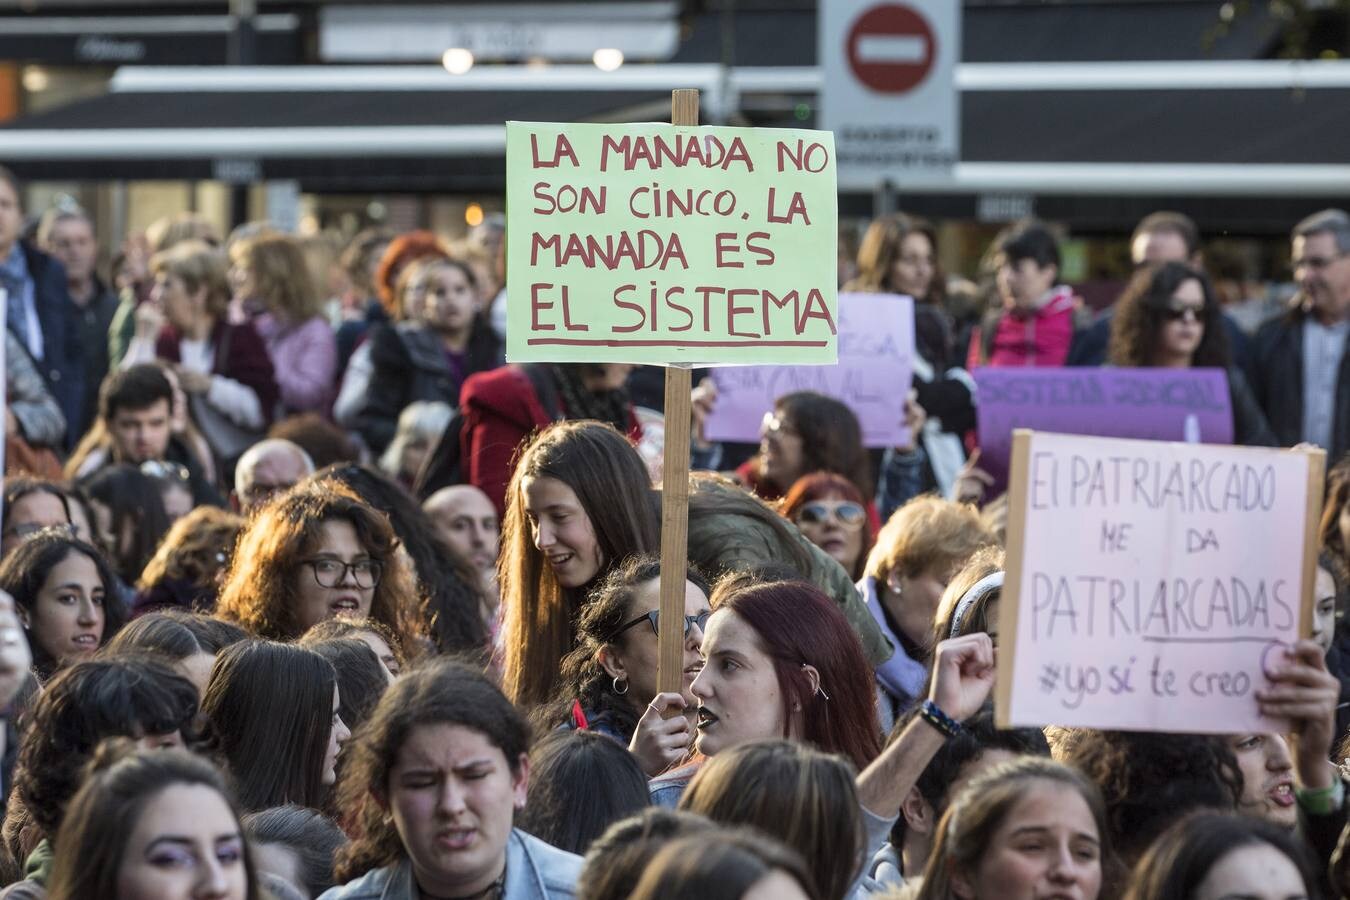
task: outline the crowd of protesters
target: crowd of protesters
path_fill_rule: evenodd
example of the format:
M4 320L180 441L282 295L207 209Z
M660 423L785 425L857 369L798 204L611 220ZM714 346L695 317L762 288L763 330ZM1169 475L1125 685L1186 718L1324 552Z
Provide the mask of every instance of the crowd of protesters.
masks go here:
M937 231L904 214L874 220L841 270L841 288L914 297L916 348L913 388L896 403L914 438L908 446L869 450L848 405L811 392L785 394L766 414L757 448L707 442L702 424L718 398L709 381L694 389L683 621L659 617L661 488L640 448L654 422L650 373L627 365L504 365L504 227L491 221L458 246L429 233L361 232L340 252L255 222L225 237L189 213L162 221L123 245L105 278L96 270L97 222L74 206L26 216L20 184L0 167L0 286L6 298L6 430L0 592L0 898L385 898L918 898L922 900L1321 898L1350 896L1346 790L1339 763L1350 753L1350 631L1342 624L1350 530L1350 462L1331 468L1321 529L1313 634L1274 662L1255 701L1287 734L1190 735L1056 728L999 730L992 712L1007 512L974 447L976 366L1216 367L1227 371L1236 443L1267 446L1319 445L1337 460L1350 451L1350 215L1327 209L1293 226L1294 299L1249 331L1217 299L1194 222L1175 212L1149 215L1131 238L1136 272L1107 313L1093 317L1063 279L1056 233L1034 221L1010 227L991 246L987 303L938 268ZM658 689L658 636L683 629L681 688Z

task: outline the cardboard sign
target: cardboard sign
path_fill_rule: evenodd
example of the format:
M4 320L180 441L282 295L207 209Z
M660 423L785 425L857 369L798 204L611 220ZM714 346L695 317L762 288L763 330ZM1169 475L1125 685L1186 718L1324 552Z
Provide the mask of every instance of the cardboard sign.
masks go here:
M507 353L508 361L617 362L660 364L833 364L837 351L837 204L833 138L829 132L692 126L511 123L507 127L508 300Z
M1311 632L1317 521L1320 513L1325 453L1052 435L1019 430L1014 439L1008 532L1007 574L999 606L997 717L1002 726L1062 726L1211 733L1279 732L1285 725L1259 715L1255 691L1270 684L1264 675L1283 648Z
M1006 484L1013 430L1019 428L1060 433L1218 444L1232 444L1233 425L1227 375L1222 369L1032 368L975 368L978 441L981 450L980 465L1001 485Z
M914 347L914 323L913 300L907 296L884 294L842 294L839 298L838 364L811 368L786 366L754 366L715 369L712 375L718 390L717 403L705 426L710 440L758 442L762 416L773 410L776 398L797 391L811 391L833 397L847 404L858 417L867 447L906 446L911 438L904 421L904 401L911 382Z

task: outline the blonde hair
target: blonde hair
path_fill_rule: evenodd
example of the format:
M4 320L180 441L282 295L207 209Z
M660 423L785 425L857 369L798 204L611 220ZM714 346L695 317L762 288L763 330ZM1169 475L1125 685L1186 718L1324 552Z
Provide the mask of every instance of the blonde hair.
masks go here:
M176 243L168 249L158 253L151 259L150 270L152 274L165 273L181 280L189 293L195 293L202 288L206 289L206 313L218 319L226 315L231 294L228 278L228 269L225 257L217 248L201 240L190 239Z
M298 324L322 313L322 300L309 263L298 240L288 235L272 232L266 232L241 240L231 246L230 257L235 264L247 267L251 273L258 298L269 311L290 324Z
M996 545L996 540L973 507L946 500L932 494L915 497L894 513L878 535L875 546L868 558L864 574L885 583L893 572L913 579L928 571L937 571L944 577L982 548Z

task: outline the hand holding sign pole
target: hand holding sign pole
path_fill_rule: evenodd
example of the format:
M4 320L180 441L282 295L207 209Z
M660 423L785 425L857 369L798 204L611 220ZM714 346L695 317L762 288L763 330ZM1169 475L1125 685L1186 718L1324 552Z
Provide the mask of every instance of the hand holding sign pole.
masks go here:
M683 629L676 624L683 622L687 561L689 446L691 415L691 372L688 364L668 366L665 372L665 425L662 500L659 651L658 692L681 692L683 688ZM697 90L674 90L672 94L672 126L693 126L699 123L699 94ZM668 708L667 717L684 714L679 708Z

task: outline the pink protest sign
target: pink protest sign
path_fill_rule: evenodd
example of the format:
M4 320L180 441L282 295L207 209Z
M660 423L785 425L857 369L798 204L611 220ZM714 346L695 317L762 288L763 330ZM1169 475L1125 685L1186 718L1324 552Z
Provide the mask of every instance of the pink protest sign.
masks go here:
M913 300L906 296L883 294L840 294L839 299L838 364L820 366L745 366L716 368L712 375L718 390L717 404L706 425L709 440L758 442L762 417L773 409L776 398L797 391L814 391L845 402L860 419L866 447L904 446L911 440L904 422L904 402L911 383L914 348Z
M1310 633L1317 522L1320 512L1325 453L1057 435L1020 430L1014 436L1009 498L1007 574L999 604L997 715L1001 726L1062 726L1199 733L1284 732L1286 724L1262 717L1255 694L1287 647Z

